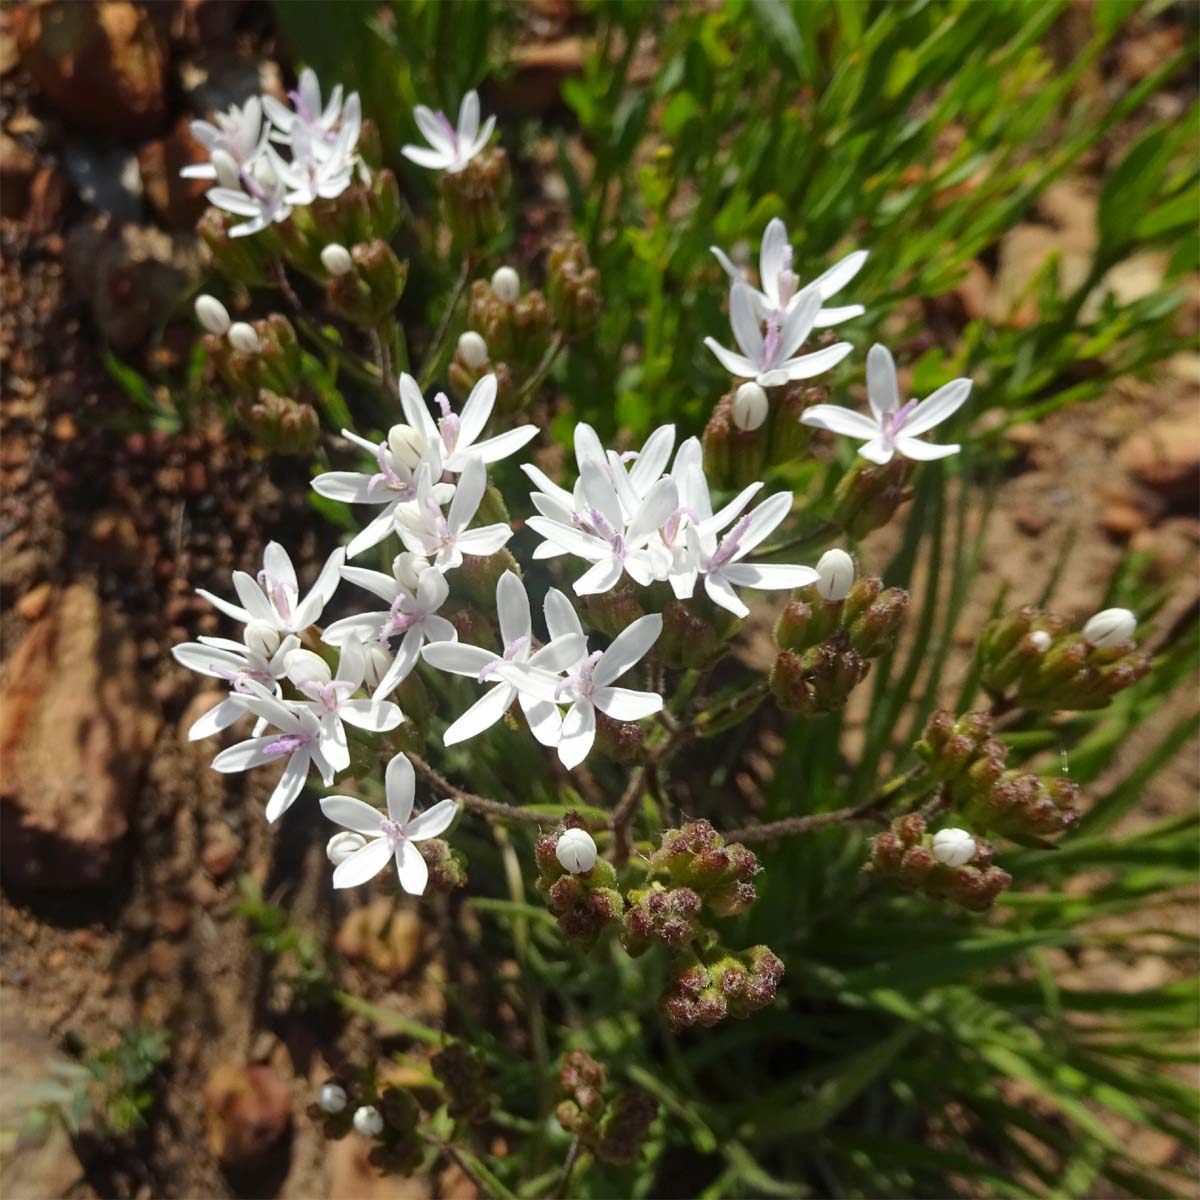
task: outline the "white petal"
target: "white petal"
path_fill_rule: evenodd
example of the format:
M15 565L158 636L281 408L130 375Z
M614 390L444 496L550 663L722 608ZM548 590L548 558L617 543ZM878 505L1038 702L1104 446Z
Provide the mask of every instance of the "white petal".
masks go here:
M402 373L399 382L401 405L406 423L419 431L428 443L440 442L440 434L436 423L425 401L415 378L407 373Z
M779 303L778 278L785 266L788 237L785 223L777 216L769 222L763 235L760 247L760 283L763 291L773 303Z
M874 343L868 352L866 364L866 376L869 404L878 421L882 420L883 414L896 411L900 406L899 388L894 361L886 347L879 343Z
M469 707L448 727L444 736L444 744L450 746L476 736L500 720L516 698L516 690L513 685L504 682L493 687Z
M471 90L466 93L461 102L457 125L457 131L460 142L471 143L475 138L479 130L480 107L477 91Z
M750 484L746 487L731 501L716 513L701 522L701 532L714 533L721 531L735 520L741 513L749 502L764 485L761 481Z
M338 708L339 715L345 721L357 727L373 732L385 732L395 728L401 723L403 718L400 708L394 703L381 700L359 699L349 699L341 702Z
M613 557L596 563L583 574L573 585L573 589L577 595L593 595L607 593L619 580L623 572L622 565Z
M797 348L803 343L810 333L820 306L820 295L811 284L797 295L785 313L780 335L780 348L775 360L777 364L791 357Z
M855 251L846 256L815 279L811 285L817 288L823 301L827 300L839 291L858 274L867 259L868 255L867 251Z
M263 561L265 571L276 580L281 582L294 591L299 591L299 586L293 563L285 549L277 542L272 541L265 546Z
M759 371L759 366L748 359L729 350L722 346L712 337L706 337L703 342L717 358L725 369L733 376L745 378L755 378Z
M740 617L748 616L749 608L743 603L727 580L720 576L706 575L704 579L706 593L713 602Z
M348 503L381 503L390 501L395 498L386 488L377 483L373 483L372 477L362 473L339 471L324 473L313 478L310 484L319 495L332 499Z
M405 829L405 836L412 841L421 841L436 837L449 828L458 812L458 805L454 800L444 799L409 821Z
M563 633L536 651L529 659L530 666L552 671L562 671L579 662L587 653L586 640L581 633Z
M190 726L187 736L189 741L201 740L225 729L247 714L247 709L229 699L219 703L205 713Z
M375 877L387 864L392 857L391 849L387 838L377 837L352 854L335 869L332 879L333 887L337 889L358 886Z
M624 516L621 505L609 475L605 460L597 461L589 457L581 465L580 482L584 496L591 507L598 510L613 529L619 532L624 528Z
M484 440L471 444L470 453L478 457L485 463L490 463L504 459L523 447L536 436L540 429L535 425L524 425Z
M675 481L670 475L659 478L646 492L644 501L628 527L626 538L627 544L635 546L656 530L666 523L679 504L678 489Z
M327 717L321 721L318 737L318 743L321 753L336 773L344 770L351 764L344 726L340 720L335 717Z
M730 294L730 320L735 339L739 347L748 360L755 362L763 361L764 341L754 297L754 290L744 283L735 283Z
M637 619L618 635L602 655L593 672L593 679L597 685L607 685L619 678L644 657L657 640L662 630L662 615L650 614Z
M540 535L569 553L593 561L607 559L611 554L611 547L600 539L571 527L563 525L544 517L532 517L527 519L526 525Z
M496 553L505 546L514 533L509 525L498 523L467 530L459 534L456 540L457 549L462 553L477 556L486 556Z
M545 746L556 747L561 736L562 720L561 714L556 704L531 697L525 693L518 693L518 700L532 734L539 743Z
M958 444L931 444L908 436L900 436L896 442L896 450L905 457L914 461L931 461L944 458L958 453L962 447Z
M814 321L814 328L825 328L834 326L864 314L866 310L863 305L852 305L848 306L823 307L818 313Z
M529 639L531 635L531 620L528 596L524 585L513 571L505 571L497 583L496 600L502 642L507 649L520 639Z
M563 765L569 769L573 769L585 760L593 745L595 736L595 711L591 704L583 701L576 701L569 710L564 720L558 747L559 758Z
M278 751L267 752L267 748L278 740L277 735L268 735L238 743L218 753L211 763L212 768L221 773L233 773L240 772L280 760Z
M404 754L396 754L388 763L385 774L385 787L389 819L403 826L409 819L413 806L415 791L415 772L409 759Z
M481 501L487 484L486 470L483 463L477 458L471 456L463 469L459 479L457 488L446 517L447 523L452 532L459 533L466 528L474 517Z
M611 686L596 688L594 695L594 702L597 707L612 719L620 721L636 721L662 711L663 699L659 694Z
M521 469L541 492L557 501L569 511L573 508L573 496L569 491L554 482L533 464L526 463L521 465Z
M495 652L475 645L458 641L440 641L425 646L421 652L423 659L439 670L474 678L499 657Z
M440 150L428 149L413 145L405 145L402 149L403 156L420 166L430 169L444 169L448 167L452 160L448 153Z
M446 128L436 115L426 105L417 105L414 110L414 117L420 131L433 148L448 154L453 152L453 142Z
M279 616L259 585L249 574L239 571L234 571L232 578L235 589L243 605L255 620L260 620L277 628L280 622Z
M406 893L413 895L422 895L427 885L428 877L428 868L422 855L413 843L405 839L398 845L395 855L396 868L401 886Z
M377 596L390 606L403 589L394 576L379 571L343 565L341 572L342 578L358 587L362 588Z
M662 474L670 457L675 441L675 426L668 424L658 428L650 435L629 472L630 481L638 495L645 495Z
M302 792L308 773L310 762L309 755L302 750L291 755L265 809L265 816L268 822L274 822L290 807Z
M710 252L715 256L722 267L726 272L731 282L736 282L743 278L742 274L722 249L716 246L710 246Z
M228 672L236 672L246 667L246 653L243 646L240 653L199 643L181 643L171 648L172 656L182 665L193 671L215 678L227 678Z
M239 606L235 605L204 589L196 589L196 594L203 598L225 615L241 623L248 623L253 619L247 610Z
M488 374L477 381L462 408L457 445L465 448L472 445L485 427L493 409L497 392L497 382L495 374Z
M946 420L958 410L969 396L972 386L972 380L960 378L946 384L917 405L902 427L902 435L907 438L920 436Z
M553 642L570 635L583 636L582 625L574 607L566 596L559 589L549 588L544 599L544 613L548 631Z
M758 545L778 527L791 511L793 496L787 492L779 492L769 497L753 510L739 539L739 548L735 555L735 560L743 557Z
M345 828L369 836L378 836L383 818L379 811L358 798L341 795L333 795L320 799L320 805L322 812L328 819Z
M789 381L808 379L825 372L843 360L853 349L852 343L841 342L809 354L787 359L780 364L780 369Z
M859 447L858 453L870 461L881 465L891 461L894 453L893 449L885 444L881 438L875 438Z
M329 645L340 646L348 640L369 641L379 636L389 616L387 611L372 611L340 619L325 627L322 636L322 641Z
M739 586L746 586L762 590L788 589L805 586L816 581L818 574L813 568L801 565L732 563L726 567L723 573L730 583Z
M851 437L870 440L878 437L880 432L878 424L865 415L843 407L829 404L818 404L803 411L800 423Z

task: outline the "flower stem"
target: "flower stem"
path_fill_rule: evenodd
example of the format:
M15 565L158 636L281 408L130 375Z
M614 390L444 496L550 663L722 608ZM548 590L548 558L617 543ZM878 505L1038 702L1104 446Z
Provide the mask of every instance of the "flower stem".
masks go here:
M404 752L417 772L423 776L435 789L443 791L461 803L464 808L498 819L538 825L553 824L553 820L503 802L479 796L456 787L418 755L410 751Z
M447 303L437 330L427 352L418 375L419 385L422 391L428 388L437 372L444 350L444 344L453 321L454 315L470 277L473 264L471 257L467 256L464 260L450 297Z

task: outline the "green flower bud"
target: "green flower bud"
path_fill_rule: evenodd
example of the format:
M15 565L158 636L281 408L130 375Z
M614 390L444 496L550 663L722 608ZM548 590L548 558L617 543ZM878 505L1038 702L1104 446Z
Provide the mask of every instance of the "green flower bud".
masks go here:
M309 452L316 443L319 435L319 419L315 410L309 405L279 395L262 388L254 399L239 399L235 406L239 420L261 446L269 452L286 455L297 455Z
M568 338L577 337L590 332L598 318L600 305L599 274L595 267L591 266L583 243L575 234L564 234L550 246L547 265L547 290L550 307L555 323L561 332Z
M876 465L860 458L842 478L835 489L832 519L857 540L889 522L905 497L905 488L913 466L908 460L898 455L886 464Z
M475 155L461 172L443 172L440 184L446 220L459 247L464 250L483 250L504 230L507 220L507 204L511 183L506 152L501 147L491 147Z

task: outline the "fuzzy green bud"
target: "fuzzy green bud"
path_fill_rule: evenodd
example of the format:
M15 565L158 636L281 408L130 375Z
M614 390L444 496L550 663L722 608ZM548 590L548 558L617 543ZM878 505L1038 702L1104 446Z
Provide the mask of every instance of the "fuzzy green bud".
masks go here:
M905 489L912 467L908 459L896 456L886 464L878 465L859 458L839 482L835 491L832 519L852 537L859 539L889 523L905 497Z

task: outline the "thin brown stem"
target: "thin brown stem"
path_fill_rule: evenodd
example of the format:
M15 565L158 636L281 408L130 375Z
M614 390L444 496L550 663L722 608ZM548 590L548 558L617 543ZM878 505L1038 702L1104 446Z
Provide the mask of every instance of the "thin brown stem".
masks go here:
M562 1200L567 1195L570 1178L579 1155L581 1147L580 1139L576 1135L570 1144L562 1170L558 1185L555 1191L555 1200Z
M498 819L537 825L553 824L552 820L513 805L479 796L459 788L444 777L422 758L407 750L406 755L417 772L436 789L444 792L461 803L467 809Z
M270 268L274 282L282 293L289 306L297 313L303 313L302 305L287 276L285 267L282 260L274 257L270 262Z
M495 1193L451 1143L425 1130L418 1130L418 1135L429 1144L435 1146L452 1159L477 1188L481 1194L494 1199Z
M542 383L565 344L563 336L560 332L556 332L545 354L527 381L520 389L512 407L520 407L536 390Z
M631 846L630 827L638 803L641 798L646 774L646 767L640 766L632 772L625 790L610 818L608 824L615 834L613 848L614 858L617 863L623 862L628 858Z

